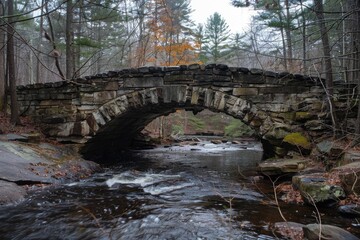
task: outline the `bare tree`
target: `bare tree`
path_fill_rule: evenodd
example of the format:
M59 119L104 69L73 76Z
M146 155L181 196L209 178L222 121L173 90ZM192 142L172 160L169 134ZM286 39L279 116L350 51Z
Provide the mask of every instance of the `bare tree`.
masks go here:
M6 106L5 102L6 102L5 94L6 78L5 71L6 73L5 62L5 32L6 32L3 26L1 26L0 29L0 111L6 111ZM0 1L0 17L4 16L5 10L5 6L3 2L4 1Z
M329 40L328 29L327 30L324 14L324 9L322 0L314 0L314 9L318 22L321 37L323 53L324 57L324 61L326 84L326 91L328 100L329 108L331 115L332 122L334 129L334 134L337 127L337 123L335 113L334 106L335 108L333 97L334 90L333 83L333 73L331 57L331 52Z
M15 62L14 39L14 29L15 25L14 20L13 14L14 16L14 5L13 0L8 0L8 12L9 18L8 16L7 33L7 58L8 72L10 92L11 106L11 115L10 122L15 125L20 124L19 111L19 109L17 99L16 87L15 66Z
M66 79L72 79L75 72L75 66L74 61L75 63L74 52L74 45L73 47L74 42L74 38L73 19L73 4L72 0L68 0L67 2L66 11Z

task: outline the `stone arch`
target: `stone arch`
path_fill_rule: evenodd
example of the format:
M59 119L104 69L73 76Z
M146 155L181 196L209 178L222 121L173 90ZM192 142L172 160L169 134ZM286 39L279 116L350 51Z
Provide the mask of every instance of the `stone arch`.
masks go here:
M92 130L93 137L86 143L82 151L86 158L100 162L99 159L111 157L115 153L120 150L127 149L131 143L132 139L148 124L153 120L160 116L169 114L174 112L178 109L190 110L194 112L198 112L204 109L208 109L214 112L222 112L240 120L247 124L256 130L260 138L264 136L273 126L273 121L267 112L258 109L256 105L247 100L230 94L224 91L210 87L204 87L180 85L178 86L164 86L132 91L116 98L104 104L90 114L87 119L88 124Z

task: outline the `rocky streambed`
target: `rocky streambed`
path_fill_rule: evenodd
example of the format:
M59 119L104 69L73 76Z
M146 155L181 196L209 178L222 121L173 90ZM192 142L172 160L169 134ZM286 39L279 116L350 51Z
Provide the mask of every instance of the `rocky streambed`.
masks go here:
M100 166L93 162L82 159L75 149L70 146L65 146L54 143L49 143L34 141L31 137L12 134L0 135L0 205L5 205L22 201L26 195L28 191L56 184L64 183L88 177L97 170L100 170Z

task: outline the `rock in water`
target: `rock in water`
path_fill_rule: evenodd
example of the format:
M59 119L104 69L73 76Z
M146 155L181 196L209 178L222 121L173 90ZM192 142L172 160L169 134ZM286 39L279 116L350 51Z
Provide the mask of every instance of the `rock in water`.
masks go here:
M336 226L320 224L309 224L303 227L305 240L306 239L311 240L319 240L320 230L321 228L321 239L334 240L360 240L357 237L345 230Z
M0 187L1 191L0 200L0 205L5 205L10 203L19 202L23 200L26 193L25 189L24 189L16 184L11 182L1 181L0 179Z

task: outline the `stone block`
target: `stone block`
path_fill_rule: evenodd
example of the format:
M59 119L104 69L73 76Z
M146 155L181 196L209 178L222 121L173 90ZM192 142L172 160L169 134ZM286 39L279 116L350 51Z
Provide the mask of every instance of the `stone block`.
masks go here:
M129 88L146 87L156 87L163 86L164 84L164 79L161 77L145 77L147 78L141 77L143 78L128 78L124 79L123 87Z
M215 92L214 91L210 89L206 89L205 92L204 102L204 106L209 107L207 108L211 108L213 105L214 96Z
M119 85L118 81L109 81L111 82L107 82L104 88L105 91L117 91L119 89Z
M193 82L194 80L193 76L189 74L179 74L177 75L165 75L164 78L164 83L167 84L177 84L184 83Z
M225 107L226 103L226 95L223 93L219 92L215 92L214 102L213 107L218 110L223 111Z
M86 136L90 134L90 128L87 122L88 121L82 121L80 122L75 122L74 126L72 130L71 135L78 136Z
M111 100L115 98L116 98L116 91L103 91L99 92L95 92L94 95L94 103L97 103L102 104Z
M266 160L258 164L258 171L264 174L272 176L276 175L289 174L294 174L305 169L309 161L306 159L300 158L297 158L293 159L272 159Z
M258 88L251 88L247 87L244 87L240 88L233 88L233 93L231 93L235 96L254 96L258 95Z
M163 98L164 103L178 102L179 103L185 103L186 99L186 90L187 92L186 86L166 86L162 88L162 92Z
M196 87L193 87L191 98L191 104L196 105L198 104L200 95L199 90L200 92L200 88Z
M106 124L106 122L103 117L99 111L96 111L92 113L92 115L96 123L100 126L102 126Z
M66 122L68 123L58 124L57 127L58 131L55 135L55 136L60 137L66 137L70 136L73 130L75 123L73 122Z

